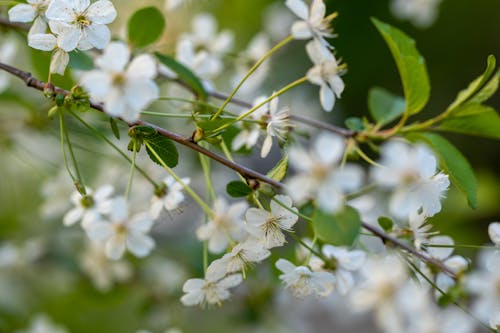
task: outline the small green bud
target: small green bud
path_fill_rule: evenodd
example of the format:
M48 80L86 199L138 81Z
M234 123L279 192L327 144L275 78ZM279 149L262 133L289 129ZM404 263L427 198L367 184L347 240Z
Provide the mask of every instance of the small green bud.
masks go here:
M52 119L56 117L58 112L59 112L59 107L57 106L53 106L48 112L48 118L51 119Z

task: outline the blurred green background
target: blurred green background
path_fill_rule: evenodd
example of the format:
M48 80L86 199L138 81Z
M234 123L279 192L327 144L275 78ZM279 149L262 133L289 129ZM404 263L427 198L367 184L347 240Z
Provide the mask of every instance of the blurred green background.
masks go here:
M19 245L28 239L41 238L47 250L34 263L28 262L8 269L0 267L0 332L11 332L28 327L35 313L44 313L71 332L136 332L140 327L162 332L169 327L178 327L185 332L304 331L293 322L285 322L287 316L277 309L279 301L273 298L272 285L277 275L271 265L265 264L246 283L236 301L228 303L221 309L185 309L179 302L180 290L166 291L158 284L176 269L188 271L185 278L200 275L200 249L192 230L179 232L168 230L158 236L159 247L155 250L154 260L174 259L180 263L159 274L151 274L146 263L129 258L136 271L132 279L107 292L98 292L82 273L75 259L82 246L77 244L83 235L73 230L64 230L59 220L41 221L38 208L44 197L39 188L49 177L45 171L30 169L24 162L25 169L7 166L16 159L9 133L13 128L6 120L22 111L4 95L0 95L0 144L2 148L0 174L0 245L11 241ZM390 13L388 1L346 0L327 1L329 11L339 11L339 16L333 24L338 37L332 41L337 54L349 68L344 78L346 88L334 111L322 117L340 125L346 117L367 115L366 97L370 87L382 86L399 95L402 91L395 64L384 42L370 22L370 17L376 17L400 28L416 40L418 48L426 59L432 87L431 100L419 117L429 117L443 110L463 87L483 72L488 54L500 57L500 0L443 0L436 23L428 29L420 29L407 22L398 20ZM479 178L479 206L476 211L468 208L464 197L454 189L450 191L442 212L433 220L438 229L455 237L457 244L482 244L487 242L486 227L490 221L500 220L500 146L497 141L461 136L447 135L469 158ZM166 49L172 50L174 37L189 28L190 17L197 12L208 11L218 18L220 28L233 30L237 36L235 50L243 49L251 38L264 28L266 9L275 2L266 0L191 0L187 7L167 16L168 30L165 39ZM272 89L296 78L310 67L302 42L296 42L272 59L268 88ZM121 17L113 26L117 35L132 9L152 4L163 7L163 1L121 1L115 1ZM40 129L57 139L57 124L49 124L34 112L18 120L28 129ZM48 108L48 103L16 82L18 95L36 108ZM50 161L52 154L41 151L53 165L51 177L61 168L57 140L53 141L58 160ZM317 332L330 332L329 318L317 318ZM317 87L306 87L303 99L317 98ZM28 49L22 49L17 59L29 64ZM496 94L488 103L500 110L500 94ZM98 125L106 129L106 119L96 116ZM83 145L88 145L87 136L76 140ZM90 149L99 150L102 146L96 142ZM472 251L457 250L468 255L475 255Z

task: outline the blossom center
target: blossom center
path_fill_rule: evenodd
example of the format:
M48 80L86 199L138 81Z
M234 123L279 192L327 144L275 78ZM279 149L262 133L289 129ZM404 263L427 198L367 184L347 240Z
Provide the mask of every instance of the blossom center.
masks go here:
M80 27L80 28L84 28L89 26L91 25L91 21L89 20L85 14L79 14L77 15L76 15L74 23Z
M126 78L124 74L122 73L114 73L112 76L112 84L115 86L122 86L125 84L126 80Z

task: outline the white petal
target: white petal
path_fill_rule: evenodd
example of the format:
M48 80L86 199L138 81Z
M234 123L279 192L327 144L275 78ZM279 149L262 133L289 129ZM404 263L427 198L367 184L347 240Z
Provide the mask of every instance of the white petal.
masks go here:
M101 241L109 239L113 235L114 231L112 224L108 222L97 222L89 224L85 229L85 230L89 239L93 240L94 241Z
M319 158L321 163L325 165L331 165L340 161L344 153L345 145L344 140L340 135L330 133L322 132L318 136L314 142L314 151Z
M104 51L102 55L96 59L96 63L98 67L107 71L118 72L123 71L129 60L130 56L130 51L128 47L125 43L121 42L113 42L108 44Z
M308 71L306 74L306 76L309 82L310 82L313 84L321 86L325 84L325 82L323 79L321 71L321 66L315 66L308 70Z
M98 102L102 102L105 100L111 89L111 77L106 73L99 71L91 71L83 75L81 82L81 84L89 94L94 101Z
M190 279L186 281L183 286L182 291L187 293L190 292L197 291L201 289L202 289L205 284L205 280L201 279Z
M137 78L141 78L154 79L157 74L157 64L155 60L152 56L148 55L139 55L133 59L127 69L127 77Z
M334 106L335 101L335 97L333 92L328 85L324 84L322 84L320 88L320 99L321 105L324 110L328 112L332 110Z
M328 186L328 184L323 184L318 191L317 199L319 207L326 212L333 213L337 212L343 208L344 204L344 197L337 188L332 186Z
M155 82L149 79L137 78L139 79L134 79L128 80L124 90L124 97L131 109L138 111L142 110L144 108L159 97L159 89Z
M435 236L430 238L428 243L429 245L428 252L432 257L443 260L450 256L454 250L453 248L454 242L452 238L448 236ZM432 245L447 246L445 247L432 247Z
M265 211L265 210L252 207L248 209L245 215L246 220L249 226L252 227L260 227L270 216L269 212Z
M267 135L263 143L260 156L263 158L267 157L271 149L272 145L272 136L268 135Z
M63 222L64 225L69 226L73 225L79 221L82 217L84 212L82 208L80 207L76 207L64 215Z
M45 16L50 20L55 20L67 22L72 22L73 18L74 20L75 13L71 3L65 0L52 0L49 5L46 12L45 11Z
M57 49L53 54L51 59L50 68L50 72L52 73L56 73L60 75L64 75L65 70L69 62L69 54L63 50L61 49Z
M42 33L42 34L46 32L47 28L47 23L44 18L40 17L42 16L37 16L32 25L29 31L28 36L32 35L33 34Z
M322 22L326 12L326 7L322 0L313 0L313 2L311 6L311 11L309 21L313 26L319 26Z
M68 2L72 3L72 7L74 8L76 12L81 13L87 10L87 9L90 5L90 0L71 0Z
M332 78L331 77L328 81L331 88L334 92L337 97L339 98L345 87L343 80L337 75Z
M309 10L307 6L304 1L300 0L286 0L285 4L292 12L300 18L304 20L307 20L309 16Z
M306 21L296 21L292 26L292 34L295 39L309 39L313 37L312 31Z
M111 37L109 28L107 26L98 24L92 24L84 30L89 43L98 49L104 49L109 42Z
M58 35L58 44L60 48L67 52L74 50L77 46L81 37L81 33L79 29L72 26L68 26L67 28Z
M220 281L219 283L218 281L218 285L226 289L234 287L238 285L242 282L242 275L240 274L235 274L228 276Z
M498 222L494 222L490 224L488 228L488 233L490 238L495 245L500 246L500 223Z
M153 221L150 217L148 213L142 213L135 215L128 223L128 227L133 230L135 231L139 231L144 233L149 232L154 222Z
M279 259L275 264L276 267L285 274L293 272L295 270L296 266L292 264L292 263L285 259Z
M154 247L154 242L152 238L146 235L140 233L130 232L127 236L127 246L130 251L138 257L144 257L148 255Z
M111 88L104 102L105 108L105 112L110 115L116 117L123 116L127 109L127 108L123 94L120 90L115 88Z
M109 215L112 222L117 223L121 223L125 221L128 217L128 209L127 202L125 198L126 197L116 197L112 202L111 210L110 211Z
M123 255L125 251L126 247L126 240L125 235L119 234L121 235L115 235L113 236L106 242L105 247L105 252L107 257L111 259L117 260L121 258Z
M51 51L55 48L57 44L57 40L55 36L51 34L33 34L28 36L28 45L33 48L44 51Z
M97 24L108 24L114 21L117 15L116 10L111 1L105 0L99 0L90 6L87 11L87 16L90 21Z
M9 21L16 22L29 22L33 21L37 13L36 12L32 5L25 4L19 4L13 7L8 11Z

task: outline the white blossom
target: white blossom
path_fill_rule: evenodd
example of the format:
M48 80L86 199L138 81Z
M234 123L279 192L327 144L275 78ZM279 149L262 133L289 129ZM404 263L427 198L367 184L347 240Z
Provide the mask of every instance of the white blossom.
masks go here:
M150 212L152 217L156 220L160 215L163 209L170 211L177 209L182 202L183 202L185 198L182 190L184 189L182 184L178 182L171 176L167 176L163 182L166 185L164 193L155 194L151 200ZM181 178L182 183L186 185L190 184L190 178Z
M245 241L234 246L230 252L225 254L222 258L213 261L207 269L207 274L212 272L216 275L223 276L227 274L238 272L242 272L245 278L245 270L247 266L257 263L262 261L270 256L270 251L264 247L262 243L253 238L250 238Z
M233 241L241 241L245 235L243 216L248 205L244 202L239 202L229 206L225 199L221 198L217 198L214 203L213 215L208 222L197 229L197 237L203 241L208 241L208 249L214 253L221 253L228 245L230 240Z
M496 246L500 246L500 223L498 222L492 222L494 223L490 223L488 229L488 233L491 240Z
M189 68L202 79L209 80L214 78L220 74L223 68L222 63L218 58L211 56L206 50L196 50L195 45L190 39L180 39L177 44L176 49L176 60ZM204 82L207 86L209 84Z
M71 201L75 207L66 213L63 218L64 225L69 226L73 225L81 220L83 228L87 228L91 223L100 222L104 219L103 214L106 213L110 203L112 192L113 194L114 188L110 185L106 185L97 189L94 194L93 190L87 189L87 194L83 196L80 192L76 191L71 195Z
M89 0L52 0L49 5L45 14L49 22L49 26L52 32L56 34L60 40L59 44L62 49L69 52L77 48L84 50L94 47L100 49L104 49L110 40L110 32L106 24L113 22L117 14L113 4L107 0L100 0L91 4Z
M308 268L304 266L296 266L287 260L283 259L279 259L276 263L276 267L283 273L279 277L294 296L301 298L314 294L323 297L328 296L333 290L335 278L331 273L325 272L313 272Z
M248 118L255 122L240 122L243 127L241 131L235 136L232 142L231 147L235 152L243 147L247 149L251 149L257 142L259 138L261 130L261 126L259 123L255 123L261 119L267 112L268 114L267 103L250 114ZM267 97L261 96L254 100L252 106L254 107L262 103Z
M433 153L425 146L421 144L413 146L405 142L393 140L383 145L381 149L381 159L379 162L382 166L376 166L372 168L372 174L374 181L384 188L390 189L394 190L389 203L389 210L394 216L402 219L406 218L411 214L420 210L427 216L433 216L441 210L441 200L450 183L447 175L437 171L437 162Z
M147 213L141 213L129 218L127 203L124 197L119 197L112 201L109 213L110 222L96 222L89 225L86 229L87 234L92 241L103 241L105 244L105 252L107 257L114 260L119 260L127 249L138 257L144 257L148 255L154 247L154 241L148 234L154 222Z
M6 38L1 38L0 47L0 61L4 63L11 63L14 59L16 55L17 47L16 43L14 39L10 37ZM1 71L0 74L0 93L2 93L9 88L10 84L10 79L11 75L7 72Z
M38 33L45 33L47 26L47 21L45 16L45 12L51 1L52 0L27 0L27 4L22 3L14 6L8 12L10 22L34 22L29 31L28 36Z
M345 199L344 192L353 191L361 186L363 175L362 169L357 166L348 164L342 167L337 167L344 153L345 146L343 138L337 135L329 133L320 133L313 143L312 148L308 151L298 147L291 147L289 151L289 157L290 165L299 172L289 179L286 184L286 191L298 205L308 200L316 198L320 208L327 212L335 212L340 210L344 207Z
M472 311L479 319L489 323L498 326L498 315L500 311L500 251L487 250L481 252L479 256L479 268L471 273L466 277L465 286L469 292L476 296L476 298L472 305Z
M325 111L331 111L334 106L336 98L339 98L344 89L344 83L340 76L343 70L339 65L333 54L327 49L323 47L316 41L311 41L306 46L307 52L314 65L307 73L308 80L312 83L320 86L320 101L322 106Z
M432 25L435 21L437 17L438 12L438 8L442 0L392 0L391 7L393 14L397 17L401 19L405 19L411 21L415 25L424 28Z
M132 268L127 261L111 261L106 255L104 246L99 242L90 242L85 251L80 258L80 265L82 269L91 279L95 287L99 290L104 292L110 290L115 282L127 281L132 275Z
M224 30L217 34L217 20L210 14L206 13L202 13L195 16L192 21L192 32L181 36L181 39L187 39L191 41L196 49L205 50L210 56L218 58L231 50L233 46L233 33L228 30Z
M220 306L222 302L230 297L230 292L228 289L232 288L240 284L243 280L241 274L234 274L224 277L207 272L205 279L190 279L185 282L183 286L183 291L186 294L181 297L181 301L184 305L189 306L210 304L211 305L216 304Z
M31 321L29 328L25 330L21 331L16 331L16 333L67 333L68 331L63 327L54 323L49 317L43 314L37 314Z
M264 158L268 155L272 146L272 137L276 137L280 142L285 142L287 133L290 127L289 118L290 116L288 107L278 108L278 97L276 97L269 102L269 112L267 115L267 135L263 143L261 151L261 157Z
M298 212L297 208L292 206L292 200L290 197L282 195L277 195L273 198L275 199L285 206L285 208L272 199L270 206L270 212L259 208L250 208L246 211L245 216L247 223L247 230L252 235L263 242L267 249L283 245L286 240L282 230L290 232L294 224L297 222L298 218L297 214L292 212Z
M98 102L104 103L104 108L105 112L114 117L120 117L127 121L131 122L138 119L140 111L153 101L159 97L159 88L153 80L157 74L157 68L155 60L149 55L142 55L136 56L129 64L130 56L130 50L123 42L113 42L108 45L103 54L95 62L99 69L85 73L81 81L82 86L87 90L92 100Z
M329 45L325 39L332 37L331 30L329 27L329 21L325 18L326 8L323 0L313 0L309 9L303 0L287 0L285 3L290 10L301 19L293 24L291 29L293 37L296 39L309 39L313 38L325 46Z
M365 260L365 252L358 250L349 251L347 248L341 247L337 247L330 245L324 245L321 252L328 258L334 260L336 265L334 274L336 279L335 284L336 288L342 296L346 294L354 287L354 278L352 272L361 268Z
M28 35L28 45L33 48L40 50L47 51L53 51L50 64L50 73L56 73L62 75L64 75L65 70L69 62L69 54L65 51L59 47L59 43L60 39L53 35L49 34L36 33Z

